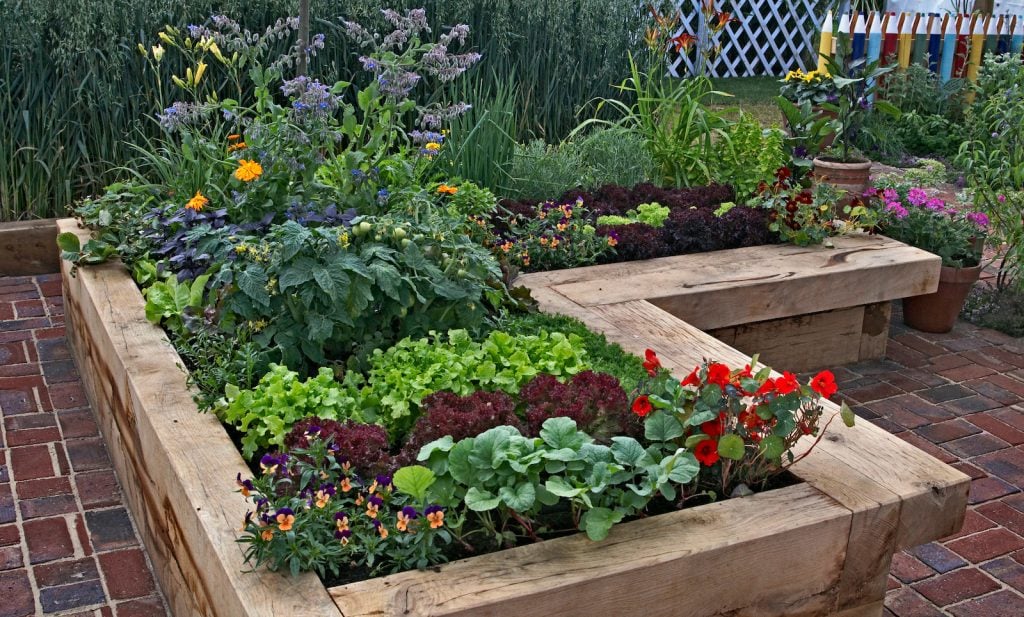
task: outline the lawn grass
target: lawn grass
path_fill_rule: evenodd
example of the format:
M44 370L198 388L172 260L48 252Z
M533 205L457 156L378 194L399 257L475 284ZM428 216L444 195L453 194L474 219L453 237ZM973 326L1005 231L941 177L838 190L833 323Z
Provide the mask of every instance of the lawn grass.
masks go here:
M715 90L729 94L729 97L719 96L711 98L712 107L718 109L730 107L737 107L754 116L764 127L780 125L781 117L774 98L779 94L779 78L773 76L763 77L717 78L712 80Z

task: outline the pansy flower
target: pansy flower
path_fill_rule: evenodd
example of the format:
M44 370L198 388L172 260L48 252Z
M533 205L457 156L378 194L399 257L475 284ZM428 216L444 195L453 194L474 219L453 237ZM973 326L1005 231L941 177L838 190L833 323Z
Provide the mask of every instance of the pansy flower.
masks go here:
M261 533L261 538L265 541L269 541L273 539L273 529L268 527L264 529Z
M287 455L285 454L274 455L269 453L261 457L260 464L261 469L265 475L272 475L276 473L279 466L284 465L287 461Z
M334 514L334 518L336 526L339 531L347 530L349 527L349 518L347 513L343 511L339 511Z
M379 534L382 539L386 539L388 536L388 530L380 520L374 519L372 522L375 529Z
M344 492L349 492L352 488L352 486L349 477L343 477L340 484L339 488Z
M392 488L392 477L389 475L378 475L375 479L375 483L378 484L381 490L389 492Z
M412 531L408 527L410 522L418 517L418 513L416 509L410 506L405 506L397 515L397 522L396 527L399 532Z
M444 510L441 506L435 505L431 505L424 509L424 514L426 518L430 523L431 529L437 529L444 525Z
M236 475L236 483L240 488L241 493L244 497L248 497L254 489L254 487L250 479L242 480L240 472Z
M348 544L352 535L352 530L345 528L347 529L339 529L334 532L334 537L339 540L342 546L344 546Z
M241 531L245 531L248 526L253 522L253 511L247 511L242 524Z
M367 501L366 515L375 520L383 503L383 499L376 495L371 495Z
M285 507L277 510L275 517L279 530L285 532L291 530L294 524L295 519L294 512L289 508Z

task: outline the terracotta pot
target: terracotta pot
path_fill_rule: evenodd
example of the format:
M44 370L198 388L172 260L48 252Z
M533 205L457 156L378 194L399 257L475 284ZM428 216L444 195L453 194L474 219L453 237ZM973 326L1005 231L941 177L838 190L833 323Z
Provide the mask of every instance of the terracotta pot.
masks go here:
M905 298L902 302L904 323L913 328L924 332L937 333L949 332L955 324L967 296L980 275L983 266L962 268L942 267L937 292L930 294Z
M870 177L871 161L845 163L819 157L814 159L814 174L819 181L825 182L843 190L847 191L847 198L850 199L861 196L868 185Z

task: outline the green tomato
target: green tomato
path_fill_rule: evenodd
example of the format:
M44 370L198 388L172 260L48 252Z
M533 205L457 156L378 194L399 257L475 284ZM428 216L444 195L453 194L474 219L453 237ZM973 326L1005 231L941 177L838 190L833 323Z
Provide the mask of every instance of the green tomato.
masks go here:
M407 238L403 238L401 241L401 246L404 248L408 247L411 243L411 240Z
M353 232L357 235L363 235L369 233L372 229L372 224L367 221L363 221L353 228Z
M406 230L400 227L398 227L393 230L393 234L395 238L401 240L406 238L407 234Z

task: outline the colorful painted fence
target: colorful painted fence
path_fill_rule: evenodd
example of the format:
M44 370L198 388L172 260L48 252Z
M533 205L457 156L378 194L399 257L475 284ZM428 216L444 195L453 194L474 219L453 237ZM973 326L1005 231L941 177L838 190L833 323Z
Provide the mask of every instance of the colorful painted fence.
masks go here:
M1002 15L948 15L917 13L854 13L842 15L837 28L833 29L833 17L829 12L824 20L819 41L818 69L825 69L825 56L833 57L838 49L845 49L851 59L865 58L869 62L879 60L882 65L906 67L912 63L926 66L945 82L957 77L975 81L985 53L1021 53L1024 48L1024 16Z

